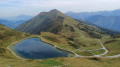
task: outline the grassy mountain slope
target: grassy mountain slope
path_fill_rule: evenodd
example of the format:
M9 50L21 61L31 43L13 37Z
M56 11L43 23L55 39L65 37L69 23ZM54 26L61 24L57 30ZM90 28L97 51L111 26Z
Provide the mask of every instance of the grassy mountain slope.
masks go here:
M65 15L59 11L55 9L53 10L52 10L49 12L43 12L38 15L25 23L22 24L17 27L16 30L28 33L35 34L40 34L40 32L49 32L57 34L59 34L68 38L71 37L69 38L73 37L77 37L80 36L80 33L83 34L85 35L83 36L95 38L100 38L104 36L104 31L94 26L88 25L86 24L82 21L77 21L72 18Z
M108 48L108 53L105 55L108 56L119 55L120 53L120 34L115 36L110 38L106 38L101 40L104 45L106 48L107 50Z
M7 52L8 48L7 50L7 46L13 42L21 39L27 36L29 34L22 33L14 30L6 27L0 24L0 55L4 55L2 56L0 56L1 57L6 57L8 53ZM9 56L8 55L8 57L9 57Z

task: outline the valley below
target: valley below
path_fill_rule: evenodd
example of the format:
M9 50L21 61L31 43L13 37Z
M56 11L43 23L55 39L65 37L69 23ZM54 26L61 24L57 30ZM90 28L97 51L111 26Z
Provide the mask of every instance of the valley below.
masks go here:
M78 50L78 49L74 49L70 47L70 48L64 48L65 46L63 45L61 46L59 42L58 44L58 39L54 39L56 40L54 41L50 39L56 38L60 38L61 41L62 39L60 37L54 34L48 32L44 32L42 33L40 34L42 35L33 35L29 37L25 38L15 42L10 45L9 46L8 48L12 49L13 45L14 46L18 43L26 39L31 38L40 38L42 41L53 45L53 46L62 50L65 50L72 53L73 54L69 57L63 57L53 58L49 59L51 58L44 60L39 59L35 59L31 60L33 59L29 59L21 58L21 57L15 53L15 55L15 56L19 56L20 57L15 57L17 58L20 60L25 62L25 66L26 65L27 65L26 63L39 63L37 62L41 63L38 65L42 66L46 66L47 67L48 64L48 67L51 67L55 65L55 66L68 67L72 65L73 66L75 66L76 62L80 62L84 63L82 61L86 62L90 62L99 64L102 64L103 67L104 65L105 64L105 65L108 64L108 67L111 63L112 62L118 62L119 58L120 60L119 55L111 55L113 56L106 55L109 51L107 50L105 46L104 46L100 40L97 40L99 44L101 47L101 48L96 49L92 49L88 50L87 48L88 53L91 52L89 53L93 52L92 54L94 55L90 56L83 56L81 52L81 51L85 52L83 51L87 51L85 50L80 49L79 48L80 53L78 53L78 55L76 50ZM88 65L89 67L89 64L85 65L81 64L80 66L86 66ZM48 63L52 64L51 63L51 62L55 63L53 65L49 65ZM96 67L99 65L94 65L96 64L90 66ZM108 62L107 62L108 60L113 60ZM114 67L116 65L118 65L116 64L114 65L112 66ZM14 53L14 49L13 52L9 52L12 53ZM69 46L65 45L67 46L65 47L69 47ZM104 51L101 52L101 50L102 50ZM102 67L100 65L98 66ZM105 62L106 62L106 63L102 63ZM99 51L100 50L100 53ZM96 52L97 51L99 52ZM95 55L96 54L98 55Z

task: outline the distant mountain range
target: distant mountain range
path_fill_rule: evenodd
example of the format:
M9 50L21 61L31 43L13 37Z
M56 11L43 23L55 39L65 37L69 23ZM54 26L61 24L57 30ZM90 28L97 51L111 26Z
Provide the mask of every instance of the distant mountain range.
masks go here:
M14 16L10 17L0 18L0 24L2 24L10 28L14 29L15 28L19 25L25 22L33 17L33 16L24 15L20 15L18 16Z
M28 20L34 17L35 16L25 15L17 15L19 16L14 16L4 17L0 17L1 19L12 20Z
M106 11L92 12L82 12L80 13L68 12L65 14L71 17L76 19L81 20L81 19L89 22L93 24L95 24L101 27L102 27L112 30L119 31L120 33L120 20L119 22L120 18L120 9L112 11Z
M13 29L17 27L19 25L25 22L27 20L16 20L18 21L12 20L0 19L0 24L2 24L8 27Z
M120 10L116 10L112 11L106 11L92 12L83 12L79 13L69 12L65 13L66 15L78 20L84 20L88 22L104 28L108 28L107 29L116 31L120 32L120 21L119 23L120 15ZM10 28L14 29L15 28L19 25L29 20L35 16L23 15L18 15L20 16L15 16L3 18L0 18L0 24L2 24Z

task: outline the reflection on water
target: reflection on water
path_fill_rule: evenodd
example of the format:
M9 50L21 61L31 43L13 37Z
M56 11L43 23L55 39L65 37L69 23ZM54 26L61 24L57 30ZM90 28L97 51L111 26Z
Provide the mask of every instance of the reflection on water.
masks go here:
M59 50L50 45L43 42L38 38L29 38L31 39L27 39L19 43L15 46L12 48L17 52L15 53L19 53L17 54L25 58L30 59L44 59L58 57L66 57L70 54L64 51Z

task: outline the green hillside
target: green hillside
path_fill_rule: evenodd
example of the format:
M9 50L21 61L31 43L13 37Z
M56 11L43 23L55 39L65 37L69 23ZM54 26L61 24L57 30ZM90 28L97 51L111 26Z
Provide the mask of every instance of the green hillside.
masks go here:
M1 56L0 57L8 57L10 56L6 54L8 54L7 50L8 52L7 46L8 48L8 44L9 45L15 41L17 41L30 35L28 34L22 33L6 27L5 26L0 24L0 54Z
M89 25L84 23L84 21L77 21L72 18L67 16L59 11L55 9L53 10L52 10L48 12L43 12L36 16L30 20L20 25L15 29L22 32L24 32L34 34L40 34L40 32L49 32L62 35L63 36L70 38L73 37L78 37L81 32L82 33L87 37L98 38L100 38L104 36L103 32L104 34L104 31L94 26ZM80 33L79 32L77 31L80 31Z

